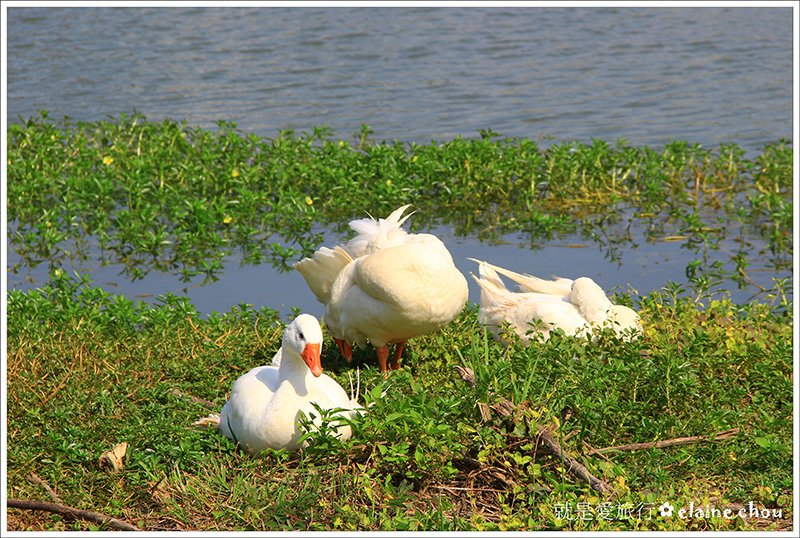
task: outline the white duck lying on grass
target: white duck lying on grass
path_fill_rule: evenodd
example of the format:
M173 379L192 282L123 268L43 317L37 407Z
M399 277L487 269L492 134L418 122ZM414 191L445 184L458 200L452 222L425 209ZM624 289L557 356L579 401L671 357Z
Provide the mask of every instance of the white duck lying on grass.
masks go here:
M380 370L398 369L400 356L408 339L434 332L455 318L464 307L468 296L467 281L454 265L451 255L441 240L430 234L410 234L401 227L409 215L401 217L409 205L404 205L385 219L368 218L351 221L349 226L359 234L347 243L333 248L322 247L310 258L305 258L295 265L318 300L325 305L324 321L346 359L352 360L351 342L363 347L369 341L376 349ZM390 365L388 345L395 343L396 347Z
M316 318L307 314L300 314L284 331L281 347L273 359L272 365L256 367L243 375L234 383L231 394L220 414L201 419L195 425L216 426L218 431L250 452L256 454L268 448L289 450L301 448L300 438L303 432L300 426L300 412L314 415L313 423L318 428L321 424L320 411L315 408L314 403L322 410L341 410L333 415L351 418L362 408L355 400L350 398L337 382L322 372L321 359L322 331ZM334 425L340 439L348 439L352 433L350 426L345 424Z
M496 339L501 339L502 328L505 322L524 341L528 341L532 330L540 333L547 339L552 330L560 328L566 334L586 337L596 328L610 327L622 338L628 339L634 334L642 332L638 314L628 307L612 304L604 292L592 279L585 277L574 279L558 278L548 281L527 274L523 275L482 261L469 258L479 264L479 278L471 275L480 287L479 322L489 327ZM508 291L497 273L502 274L518 284L520 292Z

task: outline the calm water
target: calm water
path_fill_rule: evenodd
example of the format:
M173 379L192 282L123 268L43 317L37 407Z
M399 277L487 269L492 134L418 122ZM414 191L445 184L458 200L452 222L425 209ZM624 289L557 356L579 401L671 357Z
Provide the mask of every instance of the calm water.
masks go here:
M671 139L684 139L711 147L733 141L752 153L781 138L792 140L792 12L790 8L257 8L10 8L8 12L8 119L13 122L47 108L52 118L69 117L89 121L139 110L153 121L168 117L211 128L217 119L236 121L241 129L271 138L281 129L306 130L328 124L340 138L350 138L363 123L373 127L375 140L427 141L476 136L480 129L547 141L627 138L633 144L657 146ZM488 245L439 230L464 272L475 269L464 257L474 256L539 275L578 276L570 268L597 279L604 287L647 292L672 280L685 283L684 268L695 256L677 244L644 244L626 251L620 263L608 260L599 246L566 236L536 249L512 236L508 245ZM241 301L282 309L295 305L318 314L321 310L296 273L277 274L270 266L242 266L232 258L218 283L186 289L201 311L224 311ZM184 285L169 275L152 275L134 284L118 276L119 268L88 268L95 280L129 295L183 292ZM9 288L26 288L47 278L41 265L28 274L9 274ZM743 301L753 292L732 290ZM9 266L19 261L10 247ZM562 246L579 241L585 248Z

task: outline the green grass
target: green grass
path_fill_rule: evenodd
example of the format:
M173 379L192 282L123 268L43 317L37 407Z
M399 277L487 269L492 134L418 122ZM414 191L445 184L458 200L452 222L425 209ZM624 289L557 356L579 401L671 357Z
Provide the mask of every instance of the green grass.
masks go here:
M782 529L792 522L792 281L779 278L747 304L733 304L719 287L750 286L752 267L789 275L792 256L792 151L789 143L772 144L750 159L735 143L712 149L674 140L657 149L616 142L556 143L545 149L528 139L508 139L486 130L477 140L459 139L422 145L372 141L367 126L350 141L337 139L326 128L263 139L223 121L212 131L173 121L151 122L137 115L87 123L53 122L44 113L8 128L8 206L10 241L24 265L49 264L51 278L39 290L9 292L7 317L8 493L13 498L50 500L43 487L26 480L34 472L70 506L102 512L152 530L675 530ZM478 323L474 304L438 333L411 341L400 370L384 381L371 350L356 350L364 401L375 404L353 424L354 437L345 443L317 434L306 451L249 457L216 432L190 426L193 421L221 407L234 380L253 366L268 363L279 343L285 320L272 310L244 305L203 317L187 298L165 295L152 304L131 301L63 269L70 258L92 257L94 263L120 263L133 280L150 271L218 279L225 257L240 251L248 263L268 263L284 268L321 244L323 227L344 233L347 221L369 211L378 217L409 201L417 208L412 230L441 224L490 242L511 231L526 234L535 246L561 234L582 233L614 253L632 246L631 225L652 241L679 238L697 257L686 268L686 284L666 282L660 291L615 297L641 312L645 336L628 344L603 334L589 344L561 335L528 346L495 344ZM750 502L782 512L783 519L661 518L657 508L665 500L679 508L694 505L737 508ZM565 472L561 460L543 453L535 437L544 426L594 474L613 486L613 493L603 497ZM49 514L11 509L10 529L83 530L98 526ZM590 449L716 433L736 428L732 439L641 451L592 454ZM354 372L326 336L322 364L345 388ZM124 470L114 475L99 468L100 455L122 441L130 444ZM495 405L506 399L517 406L512 417L483 420L478 404ZM473 388L455 375L454 365L472 368L478 381ZM566 509L590 508L593 519L560 517ZM642 514L604 518L613 509Z
M8 293L8 496L49 500L44 489L25 480L33 472L49 484L68 505L102 512L149 529L251 530L499 530L527 529L656 530L783 528L792 519L792 381L791 318L762 304L735 305L721 296L698 303L663 290L634 300L647 330L642 338L626 344L607 334L589 344L556 334L549 342L505 348L491 340L479 325L473 305L441 332L411 341L402 369L383 380L371 351L356 350L363 398L376 404L354 424L355 434L347 443L320 436L302 453L271 452L260 458L249 457L217 433L190 424L213 409L195 402L190 395L211 400L220 408L234 379L253 366L267 362L279 344L283 321L272 310L241 307L203 319L187 300L166 296L155 307L106 293L86 279L56 273L42 290ZM677 507L708 504L722 508L752 502L783 511L784 519L685 519L660 517L589 521L558 519L557 506L656 506L667 500ZM536 425L550 425L567 450L615 488L606 498L564 473L559 461L535 447ZM589 448L713 433L739 427L734 439L667 448L588 456ZM9 525L15 529L78 530L96 527L47 514L9 510ZM122 441L130 443L125 469L115 475L98 468L99 454ZM353 368L345 365L326 335L322 364L347 388ZM498 416L482 423L476 403L496 404L503 397L521 409L511 422ZM477 386L464 384L452 369L456 364L474 369ZM562 424L561 411L569 406L574 414Z

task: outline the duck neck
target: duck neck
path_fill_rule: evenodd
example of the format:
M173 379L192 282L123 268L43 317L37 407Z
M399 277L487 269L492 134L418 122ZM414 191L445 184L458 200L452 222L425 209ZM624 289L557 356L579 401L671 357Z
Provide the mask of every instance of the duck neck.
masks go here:
M283 357L279 371L279 379L282 381L287 381L293 386L296 393L302 395L306 395L315 378L306 364L300 357Z

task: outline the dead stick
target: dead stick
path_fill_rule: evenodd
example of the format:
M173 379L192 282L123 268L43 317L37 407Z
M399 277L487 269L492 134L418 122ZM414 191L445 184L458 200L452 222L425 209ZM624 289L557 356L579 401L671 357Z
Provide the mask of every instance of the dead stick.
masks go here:
M51 498L54 502L59 504L63 504L62 500L48 484L34 473L32 473L26 478L30 482L42 486L47 492Z
M538 435L541 442L546 450L560 459L564 462L566 470L572 475L586 482L595 490L604 494L612 492L611 486L603 480L596 477L583 465L565 451L561 446L552 436L546 428L539 428Z
M596 477L582 464L566 452L560 444L551 434L549 429L541 427L536 423L537 436L546 450L559 458L564 462L567 472L576 478L588 483L592 488L601 493L610 493L612 490L611 486L603 480ZM505 398L501 398L500 402L491 407L501 416L507 417L511 415L517 406Z
M696 443L711 440L712 436L704 435L699 436L683 437L652 442L637 443L601 448L594 448L587 454L600 454L606 452L616 451L625 452L654 448L662 448ZM739 428L728 430L715 434L713 440L723 440L734 436L739 433Z
M76 519L82 519L101 524L106 524L111 527L118 530L139 531L140 529L133 525L124 521L96 512L78 509L61 504L51 503L32 500L23 500L8 498L6 507L30 510L36 510L50 512Z

